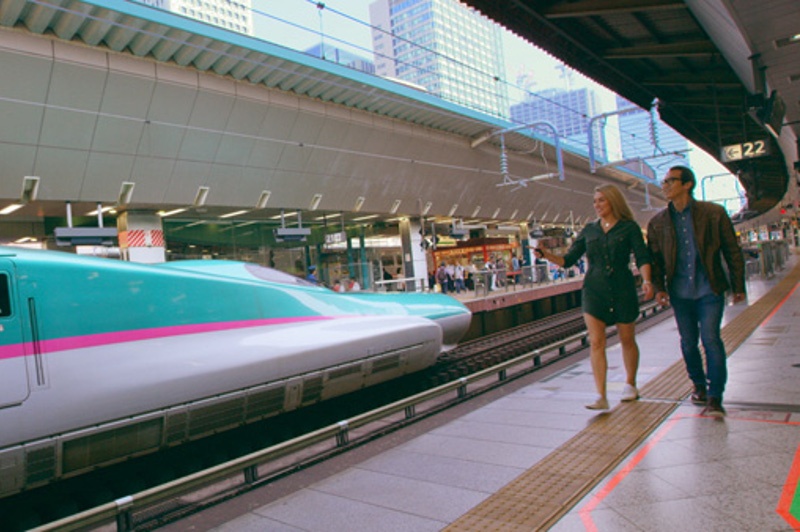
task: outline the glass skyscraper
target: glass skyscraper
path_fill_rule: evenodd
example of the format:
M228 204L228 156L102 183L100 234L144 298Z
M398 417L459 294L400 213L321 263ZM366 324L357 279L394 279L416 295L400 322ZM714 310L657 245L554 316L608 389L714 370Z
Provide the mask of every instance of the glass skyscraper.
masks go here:
M455 0L376 0L370 7L376 74L384 77L398 79L423 87L431 93L452 102L497 116L508 117L508 95L503 81L504 67L501 28L490 20Z
M689 145L687 140L661 121L659 117L644 109L639 109L632 112L620 114L619 118L620 143L622 150L622 157L626 160L643 159L653 172L653 178L657 178L670 167L679 164L687 165L686 157ZM617 95L617 105L619 110L635 108L634 104Z
M510 110L511 120L521 124L530 124L540 121L546 121L552 124L565 144L574 149L584 152L588 152L588 127L591 118L601 112L599 103L595 92L586 88L571 90L564 90L552 89L529 95L526 101L511 106ZM593 132L594 150L597 157L605 157L607 150L604 136L598 128Z

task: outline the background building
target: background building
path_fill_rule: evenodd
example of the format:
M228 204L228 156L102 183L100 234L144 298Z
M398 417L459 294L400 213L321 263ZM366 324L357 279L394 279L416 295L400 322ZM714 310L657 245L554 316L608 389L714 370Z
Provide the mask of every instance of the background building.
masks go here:
M375 74L375 64L368 59L339 48L330 45L318 44L305 50L305 53L317 57L361 71L371 74Z
M504 63L501 30L496 24L455 0L376 0L370 7L376 74L384 77L395 78L418 85L443 99L497 116L507 116L508 110L507 90L502 82Z
M249 35L254 35L254 30L252 12L252 0L135 0L141 3L162 9L198 20L206 23Z
M539 121L546 121L551 123L561 137L561 141L573 149L584 152L588 151L588 129L591 118L601 113L601 104L596 92L586 88L571 90L564 90L552 89L529 95L526 101L510 106L511 120L522 124L530 124ZM593 134L595 155L605 158L608 151L608 144L602 129L596 128Z
M619 114L619 136L623 159L627 161L643 160L654 173L656 178L664 174L669 167L679 164L688 165L688 156L689 144L686 139L661 121L657 112L652 113L643 109L632 112ZM616 99L618 110L636 108L635 104L617 95Z

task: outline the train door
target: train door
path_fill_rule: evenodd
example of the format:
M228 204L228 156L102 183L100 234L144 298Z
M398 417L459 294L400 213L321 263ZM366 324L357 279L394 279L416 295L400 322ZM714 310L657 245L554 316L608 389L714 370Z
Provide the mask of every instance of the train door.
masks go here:
M27 397L29 392L20 313L17 302L13 262L0 259L0 408L6 407L22 403Z

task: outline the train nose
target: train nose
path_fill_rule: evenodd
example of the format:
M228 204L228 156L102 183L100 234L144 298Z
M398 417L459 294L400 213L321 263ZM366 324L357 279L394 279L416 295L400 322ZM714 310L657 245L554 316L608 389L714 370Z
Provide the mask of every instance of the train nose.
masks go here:
M471 323L472 315L470 311L465 309L463 312L450 315L436 320L442 329L443 341L442 350L446 351L455 347L458 342L462 339L469 329Z

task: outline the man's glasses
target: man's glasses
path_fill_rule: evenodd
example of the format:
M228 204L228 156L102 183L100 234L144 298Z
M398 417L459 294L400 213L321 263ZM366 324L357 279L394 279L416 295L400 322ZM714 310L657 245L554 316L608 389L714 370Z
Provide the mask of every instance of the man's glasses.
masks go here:
M661 185L664 186L668 186L673 184L674 183L683 181L681 180L683 179L676 177L667 177L661 181Z

